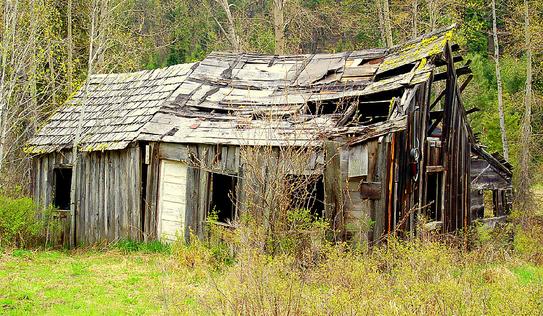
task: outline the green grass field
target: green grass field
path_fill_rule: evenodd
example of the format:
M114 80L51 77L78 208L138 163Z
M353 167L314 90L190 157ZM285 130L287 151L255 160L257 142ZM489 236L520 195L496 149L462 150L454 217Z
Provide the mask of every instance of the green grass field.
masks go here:
M107 315L134 314L206 314L215 313L236 314L408 314L541 314L543 310L543 266L515 257L479 258L473 253L460 255L436 244L414 245L405 244L390 251L382 251L369 255L332 254L321 264L306 270L294 268L290 257L272 259L256 255L242 256L237 263L225 266L218 270L201 254L202 250L171 254L121 250L35 251L17 250L4 252L0 260L0 314L13 315Z
M158 314L167 306L165 296L169 297L172 284L168 266L171 257L161 254L145 254L141 253L123 254L117 251L98 252L94 251L80 252L39 251L35 252L17 250L10 253L3 254L0 260L0 314L48 314L52 315L63 314L78 314L82 315L95 314Z

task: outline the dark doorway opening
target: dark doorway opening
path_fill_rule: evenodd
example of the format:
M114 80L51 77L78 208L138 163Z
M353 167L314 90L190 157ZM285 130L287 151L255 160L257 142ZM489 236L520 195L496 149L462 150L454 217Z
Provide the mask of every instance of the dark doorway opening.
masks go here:
M441 216L440 212L441 208L441 173L427 173L427 201L426 205L428 205L426 214L429 221L441 221Z
M313 216L317 218L322 218L324 214L324 188L323 177L321 176L290 175L289 178L291 189L292 187L290 209L308 209Z
M54 193L53 206L58 209L63 210L70 210L71 199L70 195L72 176L72 168L54 168Z
M211 176L212 183L211 210L217 212L218 221L226 223L235 219L236 207L235 209L237 177L216 173L212 173Z

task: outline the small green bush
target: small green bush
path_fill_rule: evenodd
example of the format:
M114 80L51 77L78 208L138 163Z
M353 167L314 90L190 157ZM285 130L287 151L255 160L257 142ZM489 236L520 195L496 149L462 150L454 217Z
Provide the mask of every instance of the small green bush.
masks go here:
M140 242L129 240L123 239L113 244L113 248L119 249L123 252L128 253L135 252L158 253L162 253L169 254L171 253L171 249L170 245L169 245L157 240L146 242Z
M12 246L19 247L25 247L34 245L44 237L49 224L49 219L53 209L42 210L29 198L11 198L4 196L0 196L0 247L8 247Z

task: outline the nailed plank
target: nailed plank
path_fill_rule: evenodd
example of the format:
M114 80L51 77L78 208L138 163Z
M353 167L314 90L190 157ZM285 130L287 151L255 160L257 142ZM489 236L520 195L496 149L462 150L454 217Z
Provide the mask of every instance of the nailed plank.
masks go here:
M131 212L132 216L131 218L132 234L131 238L134 240L139 241L140 231L141 231L140 210L140 201L141 197L138 193L141 187L140 168L141 168L140 163L140 146L137 145L131 149L131 157L130 161L131 167L131 173L130 177L131 181L129 183L131 187L132 196L132 208Z
M189 161L189 153L187 145L171 143L161 143L159 146L159 154L158 159L164 159L178 161Z
M186 183L185 185L186 189L185 220L182 235L185 241L190 241L190 236L191 230L196 230L196 234L198 230L197 224L198 216L198 198L200 169L190 166L187 168ZM190 146L190 150L196 154L194 155L198 155L198 150L197 146L191 147Z
M104 213L105 205L104 201L105 193L105 176L105 154L102 152L97 153L98 158L97 165L98 163L97 174L98 178L97 197L97 213L98 217L97 226L98 238L97 238L99 242L107 240L105 232L105 216L104 218L105 212Z
M92 181L91 170L91 165L90 154L86 153L82 154L81 160L85 160L85 167L82 179L82 183L84 184L84 189L82 193L84 197L84 207L82 212L84 215L84 222L82 228L84 236L83 237L83 244L90 244L93 242L92 235L92 225L91 208L92 204L90 192L91 187L90 182Z
M120 162L121 158L120 152L116 151L113 154L113 169L115 173L114 182L112 183L114 188L113 192L115 199L114 203L115 207L114 208L112 225L114 229L114 237L116 241L123 237L121 231L120 213L122 212L122 205L123 203L121 193L121 177L122 179L121 171L122 167Z
M375 202L374 211L372 217L374 221L373 238L373 242L379 242L384 234L386 225L386 208L387 186L383 185L381 188L381 198ZM388 161L387 161L390 150L390 142L386 139L389 137L385 137L379 141L378 156L378 161L374 179L373 181L385 183L388 181Z
M359 144L348 148L349 150L348 177L355 177L364 176L368 174L368 152L366 144Z
M379 65L365 64L360 66L354 67L349 67L345 68L342 78L343 79L347 78L352 79L358 77L362 77L365 79L369 80L374 75L377 70Z
M198 181L199 179L198 188L198 205L195 210L197 213L195 217L196 224L197 230L196 232L199 237L204 237L204 222L206 218L209 211L210 193L210 172L206 171L206 165L211 167L215 153L215 147L202 145L198 147L198 151L201 163L200 167Z

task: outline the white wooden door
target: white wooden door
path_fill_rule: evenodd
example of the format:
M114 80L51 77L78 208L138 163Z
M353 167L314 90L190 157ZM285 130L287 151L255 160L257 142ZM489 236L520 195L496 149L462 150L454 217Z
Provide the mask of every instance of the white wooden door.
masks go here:
M173 241L179 238L183 238L185 231L186 192L187 166L185 163L176 161L162 160L161 165L159 187L159 210L158 233L159 237L165 241Z

